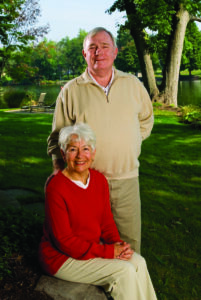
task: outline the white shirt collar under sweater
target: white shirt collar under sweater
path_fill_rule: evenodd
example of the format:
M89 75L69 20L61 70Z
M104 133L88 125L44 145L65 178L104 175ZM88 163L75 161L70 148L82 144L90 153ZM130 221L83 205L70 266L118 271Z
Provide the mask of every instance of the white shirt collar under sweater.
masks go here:
M86 189L88 187L90 180L90 174L87 180L87 182L85 185L83 182L75 180L69 179L78 186L84 189Z
M110 81L109 84L105 87L99 84L92 75L89 71L88 69L88 73L91 78L98 86L102 88L106 95L108 95L109 90L111 85L114 78L114 68L112 68L112 76Z

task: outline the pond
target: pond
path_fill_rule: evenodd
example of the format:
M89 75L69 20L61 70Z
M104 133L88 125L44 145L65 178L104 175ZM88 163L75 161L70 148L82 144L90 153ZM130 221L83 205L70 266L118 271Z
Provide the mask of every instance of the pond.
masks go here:
M201 80L192 80L190 81L181 81L179 82L178 91L178 105L182 106L185 105L191 104L196 105L201 105Z
M195 80L191 81L181 81L179 82L178 91L178 105L181 106L191 104L197 105L201 105L201 80ZM36 101L39 97L40 93L43 92L47 93L46 96L45 101L47 105L49 105L56 101L56 99L61 88L61 86L59 85L53 85L49 86L45 85L46 86L25 86L7 87L3 87L2 90L3 94L6 90L11 88L28 90L34 92L36 99L35 98Z

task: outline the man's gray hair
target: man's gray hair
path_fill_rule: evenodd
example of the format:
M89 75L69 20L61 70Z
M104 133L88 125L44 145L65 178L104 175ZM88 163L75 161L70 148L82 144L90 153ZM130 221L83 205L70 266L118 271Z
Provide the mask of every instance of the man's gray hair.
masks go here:
M113 43L114 47L117 47L115 39L111 32L106 29L103 27L97 27L95 28L88 32L88 33L83 42L83 49L85 49L86 40L90 37L92 37L96 35L98 33L103 31L107 33L110 36Z
M86 145L91 146L92 150L95 150L96 140L95 134L94 133L89 125L85 123L77 123L77 124L70 126L65 127L60 130L58 144L65 154L68 144L69 146L70 141L72 141L72 136L75 135L77 135L76 136L75 140L73 137L73 141L78 141L83 140L88 144Z

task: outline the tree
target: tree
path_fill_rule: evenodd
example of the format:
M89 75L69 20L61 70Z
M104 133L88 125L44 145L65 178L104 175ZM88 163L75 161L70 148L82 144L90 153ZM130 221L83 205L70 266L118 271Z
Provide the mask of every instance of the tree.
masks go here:
M33 82L36 78L39 70L37 66L32 65L31 60L32 62L33 54L33 48L31 47L24 47L24 49L22 50L13 52L10 58L5 71L12 79L15 83L29 83Z
M28 44L28 42L32 40L36 40L41 37L48 32L49 26L35 27L35 25L40 15L40 11L39 7L38 0L11 0L9 1L3 0L0 6L0 23L1 27L0 32L0 39L2 46L0 50L0 79L4 69L7 62L13 51L17 49L17 48L22 49L24 45Z
M128 29L127 29L123 26L121 26L118 31L117 33L117 37L116 41L118 49L119 50L118 55L115 61L115 66L123 71L127 72L138 73L140 70L140 66L136 47L133 39ZM160 65L157 53L153 53L151 56L154 68L154 70L160 68Z
M184 41L184 46L181 63L181 68L179 69L184 69L182 70L188 69L190 77L191 75L191 71L194 70L201 69L201 33L195 23L189 23L187 27L186 34Z
M57 46L58 50L58 58L59 64L62 69L62 72L66 74L69 78L70 75L74 76L82 73L86 66L86 64L82 54L83 42L84 37L88 34L84 30L80 30L77 37L70 40L68 36L64 38L59 42Z
M39 81L42 79L53 80L59 78L58 72L57 59L57 49L56 42L52 41L47 41L45 38L43 41L36 45L31 44L31 45L25 47L21 50L13 52L10 58L6 68L6 73L17 83Z
M45 38L44 40L34 47L33 53L32 56L31 65L32 67L36 66L38 68L37 79L38 80L42 79L53 80L57 79L58 76L57 71L58 70L57 65L57 46L56 42L52 41L47 41Z
M135 43L139 59L144 83L153 101L158 101L167 104L173 104L177 107L177 98L179 74L182 53L183 45L187 24L194 21L200 21L201 4L201 0L120 0L116 0L112 6L108 11L110 13L114 12L115 10L126 11L127 17L126 25L129 29ZM152 45L150 35L146 32L147 29L155 32L155 40L157 40L159 45L163 44L163 58L164 62L163 67L163 77L160 86L157 86L151 56L154 51L155 45Z
M128 29L125 30L123 27L120 27L117 34L117 39L116 41L118 49L119 50L118 55L115 61L115 64L116 68L123 70L121 71L137 73L140 69L139 62L135 45L133 40Z

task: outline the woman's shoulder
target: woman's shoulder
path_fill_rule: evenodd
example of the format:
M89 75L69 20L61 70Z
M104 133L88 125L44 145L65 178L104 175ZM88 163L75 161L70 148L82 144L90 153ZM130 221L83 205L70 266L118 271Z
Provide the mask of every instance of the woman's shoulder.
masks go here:
M54 173L50 175L47 179L46 183L45 184L45 190L51 189L53 188L57 188L61 185L63 184L63 176L61 171L56 172L58 173Z
M90 170L90 174L91 178L92 178L98 181L107 182L107 180L104 175L100 172L94 169L88 169Z

